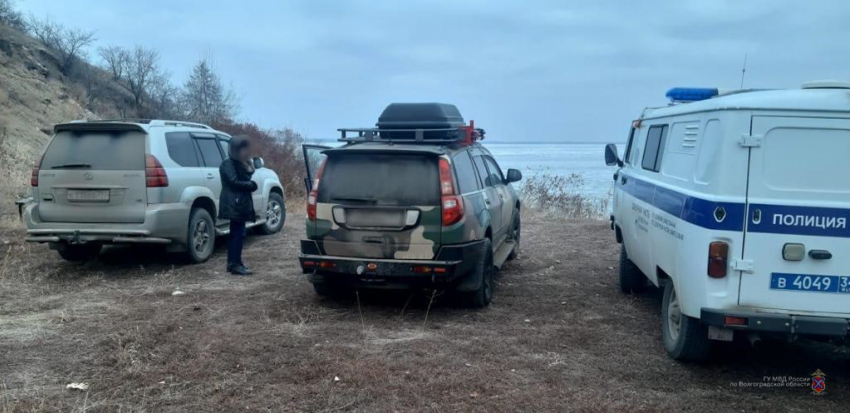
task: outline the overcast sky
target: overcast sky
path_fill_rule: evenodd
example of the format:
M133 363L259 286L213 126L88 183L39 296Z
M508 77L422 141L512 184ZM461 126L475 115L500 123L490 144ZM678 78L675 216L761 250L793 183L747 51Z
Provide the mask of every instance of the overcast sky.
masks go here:
M466 119L475 119L492 140L624 142L630 122L646 106L666 104L665 91L674 86L739 87L744 54L749 55L745 88L795 88L808 79L850 79L850 1L666 1L456 0L422 1L367 0L354 1L292 0L197 1L193 0L18 0L21 10L96 31L99 45L114 44L129 47L137 44L160 50L163 65L181 85L195 61L210 54L221 77L235 88L241 99L240 118L268 127L291 127L313 138L335 138L337 127L371 126L388 102L438 101L457 104Z

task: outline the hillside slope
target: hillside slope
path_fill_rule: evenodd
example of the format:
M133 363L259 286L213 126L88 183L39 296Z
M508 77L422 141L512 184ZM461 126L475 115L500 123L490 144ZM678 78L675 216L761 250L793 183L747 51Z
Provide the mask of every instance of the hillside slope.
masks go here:
M49 139L49 134L54 124L75 119L87 118L94 119L99 117L89 109L95 108L105 116L120 113L118 107L129 99L127 92L119 85L112 83L102 71L83 62L79 63L73 79L60 73L56 55L37 41L22 33L0 24L0 177L0 218L7 218L17 213L13 203L16 198L29 192L29 174L33 164L40 155ZM101 96L96 100L93 96Z

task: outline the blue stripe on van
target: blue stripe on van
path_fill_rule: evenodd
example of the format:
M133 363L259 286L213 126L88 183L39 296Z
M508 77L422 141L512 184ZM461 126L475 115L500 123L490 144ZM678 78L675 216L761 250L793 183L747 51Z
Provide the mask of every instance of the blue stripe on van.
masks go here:
M757 224L751 215L748 232L818 236L850 238L850 209L814 207L786 206L759 204L750 204L754 216L756 210L761 210L761 221Z
M627 177L627 184L619 186L625 192L673 216L695 225L708 229L730 231L743 231L745 212L745 205L741 203L719 202L711 201L691 196L641 180L629 175L623 175ZM726 216L721 223L714 218L714 210L719 207L723 207L726 212Z

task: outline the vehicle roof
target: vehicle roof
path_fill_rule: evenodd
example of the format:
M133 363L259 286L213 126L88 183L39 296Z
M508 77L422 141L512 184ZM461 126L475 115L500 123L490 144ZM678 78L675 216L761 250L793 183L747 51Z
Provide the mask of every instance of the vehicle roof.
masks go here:
M764 90L738 91L708 99L689 103L678 103L663 107L646 109L640 119L648 119L680 115L698 112L725 110L766 110L789 111L824 112L838 112L850 114L850 89L840 88L814 88L810 89Z
M406 143L373 141L371 142L360 142L350 143L346 145L325 150L324 153L329 155L342 153L375 152L387 152L407 154L430 154L435 155L452 154L468 148L483 148L483 146L477 142L470 145L457 143L449 144L440 144Z
M63 131L86 130L134 130L146 133L149 133L152 128L165 127L202 132L227 134L216 130L209 126L200 123L172 120L130 119L116 119L112 120L76 120L65 123L58 124L54 126L54 134Z

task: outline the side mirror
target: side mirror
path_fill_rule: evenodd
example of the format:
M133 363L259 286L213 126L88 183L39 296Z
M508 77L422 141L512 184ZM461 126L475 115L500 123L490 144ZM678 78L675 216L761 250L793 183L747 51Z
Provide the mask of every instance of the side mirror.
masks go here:
M522 172L516 169L508 169L507 173L506 182L507 184L519 181L522 179Z
M606 165L611 166L618 166L623 167L623 161L619 158L617 145L613 144L607 144L605 150L605 159Z
M262 158L260 157L256 157L254 158L253 159L253 165L255 169L260 169L264 168L264 162Z

